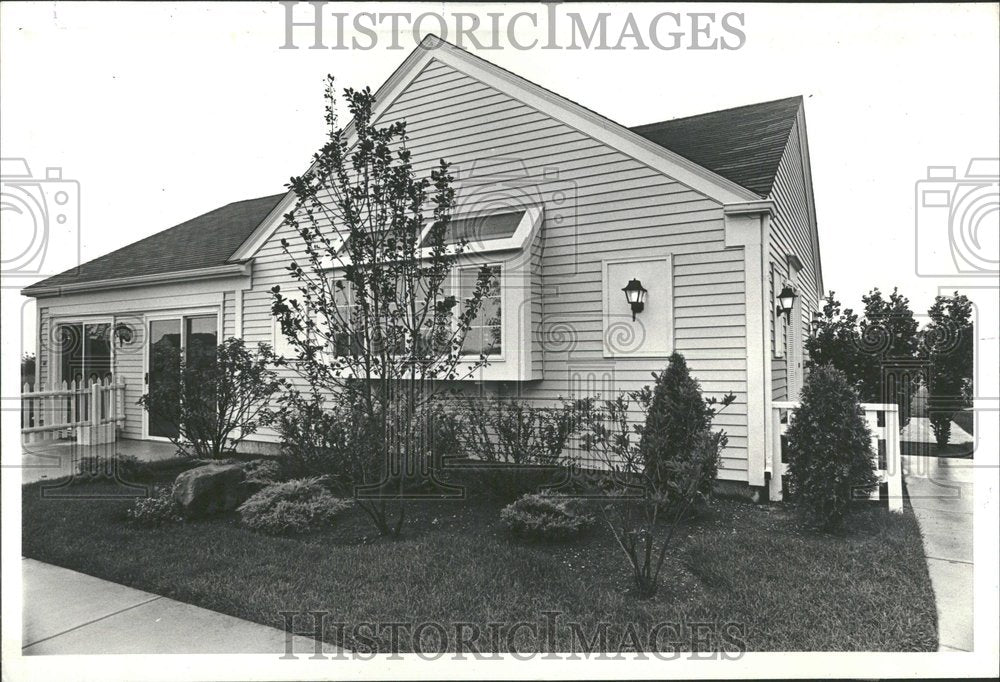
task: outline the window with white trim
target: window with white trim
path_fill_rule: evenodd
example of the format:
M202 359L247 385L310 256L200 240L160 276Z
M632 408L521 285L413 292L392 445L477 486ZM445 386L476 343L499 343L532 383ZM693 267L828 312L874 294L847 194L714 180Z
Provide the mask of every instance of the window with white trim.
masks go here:
M503 350L502 325L502 315L501 266L497 264L488 265L490 276L490 285L482 298L481 305L464 338L461 354L468 356L496 356L501 355ZM472 299L478 281L482 266L459 268L459 279L460 299L463 303L461 310L465 309L466 302Z
M329 350L335 356L340 357L361 355L363 351L363 346L357 332L351 328L358 305L353 285L345 279L334 278L331 282L333 293L333 298L337 313L343 324L339 330L326 336L332 336Z

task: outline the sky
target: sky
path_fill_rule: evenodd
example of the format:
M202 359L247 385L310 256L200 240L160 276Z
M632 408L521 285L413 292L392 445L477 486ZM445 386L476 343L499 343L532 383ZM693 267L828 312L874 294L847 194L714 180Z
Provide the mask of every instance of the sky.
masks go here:
M3 3L0 7L0 148L5 159L24 159L33 177L45 177L47 167L61 168L63 184L79 192L79 211L52 241L40 273L48 275L93 258L229 202L281 192L288 177L302 172L323 137L323 77L331 72L342 85L377 88L408 54L420 36L401 29L396 50L387 30L377 33L373 49L284 50L286 9L279 4ZM715 13L715 25L724 14L740 13L740 49L637 49L634 40L623 49L514 50L503 35L500 50L471 50L495 63L627 126L797 95L804 96L825 286L854 307L871 287L900 288L921 315L938 292L955 281L917 264L916 187L932 166L955 166L961 179L971 158L1000 156L1000 37L997 5L975 5L796 6L788 5L643 5L630 8L641 31L662 11ZM335 10L348 16L344 42L370 40L349 24L361 12L499 13L507 23L517 12L555 13L558 42L567 45L571 11L591 25L601 12L611 12L612 43L629 9L607 3L559 6L413 3L374 6L338 4ZM22 350L34 348L34 309L15 289L32 281L7 277L3 294L4 357L14 354L10 322L18 325ZM4 261L26 241L24 225L3 219ZM998 242L995 210L980 231L980 248L993 249ZM923 235L921 244L940 242L940 229ZM310 37L297 28L296 43L306 48ZM436 21L420 26L438 33ZM337 39L328 22L328 43Z

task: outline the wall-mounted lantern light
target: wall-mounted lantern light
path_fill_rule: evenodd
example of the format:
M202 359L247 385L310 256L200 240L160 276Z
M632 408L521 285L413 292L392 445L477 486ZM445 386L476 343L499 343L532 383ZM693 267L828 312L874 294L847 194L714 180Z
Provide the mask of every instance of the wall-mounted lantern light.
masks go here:
M632 279L628 283L622 290L625 294L627 301L631 307L634 321L637 313L642 311L644 307L644 302L647 291L642 285L640 281L636 279Z
M777 297L779 313L785 314L786 318L790 320L790 316L793 308L794 302L797 296L790 286L787 283Z
M114 337L117 341L119 346L123 346L131 343L134 338L134 331L131 326L123 322L119 322L114 329Z

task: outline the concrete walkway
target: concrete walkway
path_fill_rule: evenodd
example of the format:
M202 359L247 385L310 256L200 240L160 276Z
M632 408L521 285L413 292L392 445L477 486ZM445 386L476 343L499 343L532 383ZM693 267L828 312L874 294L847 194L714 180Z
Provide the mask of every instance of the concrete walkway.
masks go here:
M79 654L217 654L248 653L284 655L286 649L286 633L282 630L254 623L30 559L22 559L24 606L22 653L26 655ZM298 657L313 655L316 643L313 639L295 636L292 649ZM324 644L324 652L334 653L338 650L330 644Z
M923 537L924 550L937 606L939 642L941 651L973 651L973 461L968 459L954 459L920 456L902 456L902 468L908 494Z
M900 432L900 440L909 442L931 444L937 445L930 419L926 417L919 417L913 416L908 423ZM952 445L963 445L976 442L974 438L952 420L949 442Z
M79 445L72 441L55 441L23 444L21 462L15 466L21 469L22 485L40 480L51 480L75 473L75 465L81 457L90 456L110 457L116 454L136 456L140 461L154 461L168 459L176 456L176 446L167 442L121 439L114 443L91 446Z

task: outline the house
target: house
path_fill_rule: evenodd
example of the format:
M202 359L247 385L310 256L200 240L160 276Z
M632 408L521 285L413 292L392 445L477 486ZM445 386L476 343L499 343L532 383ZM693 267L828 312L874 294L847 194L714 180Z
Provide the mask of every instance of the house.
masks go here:
M721 480L758 489L765 485L772 446L771 401L794 397L802 383L804 339L823 288L803 103L798 97L628 128L432 36L427 38L377 91L379 121L407 120L414 165L423 172L441 157L453 162L458 193L457 228L470 235L469 263L492 263L501 277L502 329L479 328L480 337L499 336L490 364L475 377L493 390L537 400L642 387L675 349L684 354L707 395L734 393L738 398L716 421L730 436L718 474ZM39 382L111 372L127 378L125 438L161 439L164 427L134 404L146 382L156 381L157 368L150 365L150 349L165 343L184 348L195 339L241 336L249 342L285 343L270 314L270 289L276 284L291 286L280 245L282 216L294 203L290 193L229 204L23 290L38 300ZM646 291L643 310L634 315L621 290L633 279ZM789 315L779 312L776 297L788 285L796 295ZM276 441L274 433L257 433L257 448Z

